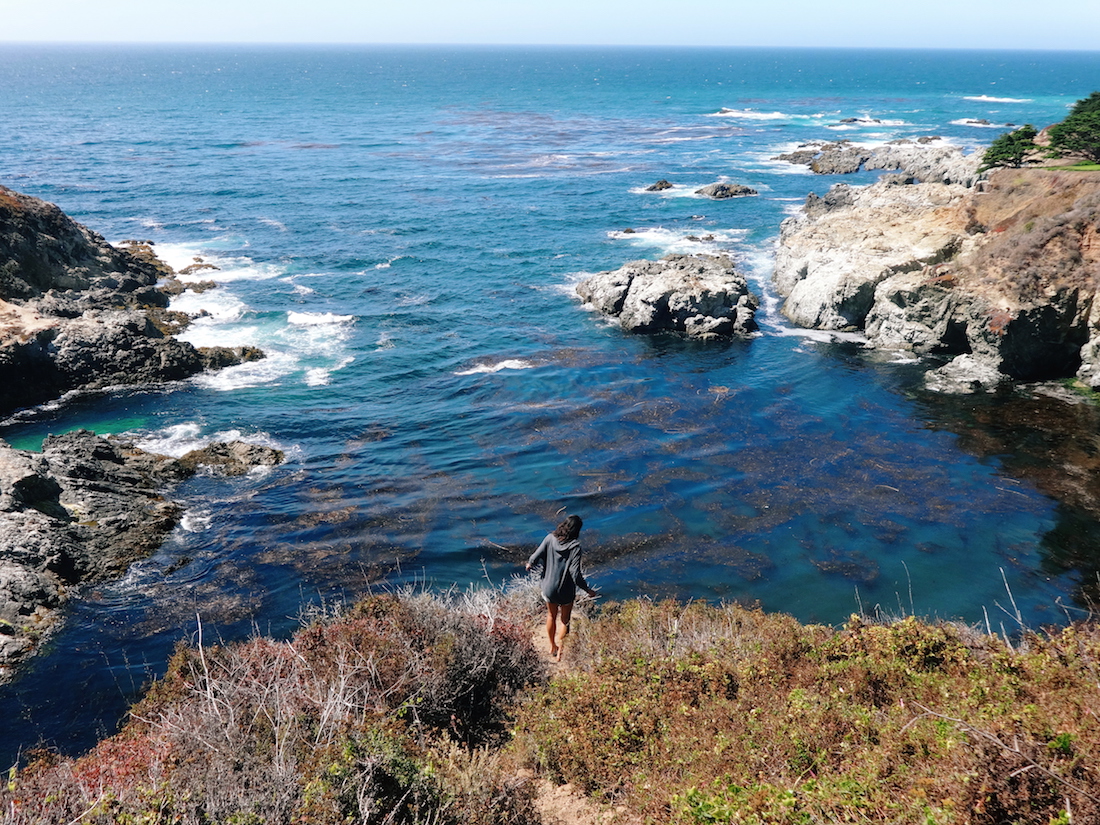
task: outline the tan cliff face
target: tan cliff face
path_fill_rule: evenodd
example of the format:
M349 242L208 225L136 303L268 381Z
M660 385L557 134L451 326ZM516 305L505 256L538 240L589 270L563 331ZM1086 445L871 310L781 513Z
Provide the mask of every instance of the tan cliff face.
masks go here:
M1005 379L1039 380L1076 374L1092 386L1100 386L1100 271L1100 174L1050 169L1000 169L974 188L936 183L905 186L885 181L810 204L812 214L784 223L776 265L776 286L788 298L783 311L798 324L826 329L862 329L874 346L953 356L968 370L962 382L938 384L940 389L978 389Z
M974 290L1001 298L1008 305L1022 305L1043 299L1061 290L1078 289L1095 292L1100 285L1100 246L1097 241L1100 219L1100 174L1040 169L1015 170L1002 168L991 175L983 191L975 191L967 199L966 207L987 230L969 255L960 256L958 271Z

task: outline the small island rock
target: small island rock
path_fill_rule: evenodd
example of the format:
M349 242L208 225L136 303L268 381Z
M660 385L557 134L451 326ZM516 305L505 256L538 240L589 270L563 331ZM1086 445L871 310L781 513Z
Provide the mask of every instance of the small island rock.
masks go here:
M724 199L753 196L759 193L750 187L737 184L715 183L696 190L695 194L701 195L713 199Z
M641 260L629 262L617 270L601 272L578 285L577 292L588 303L606 315L617 318L624 330L637 333L678 332L694 337L747 334L756 331L755 312L758 303L749 292L745 278L735 270L733 263L725 256L689 255L670 255L658 261Z

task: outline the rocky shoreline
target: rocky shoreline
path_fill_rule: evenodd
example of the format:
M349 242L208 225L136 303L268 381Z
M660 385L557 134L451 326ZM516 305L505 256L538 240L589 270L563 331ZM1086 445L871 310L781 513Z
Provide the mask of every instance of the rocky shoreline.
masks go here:
M211 281L187 286L141 241L112 246L96 233L69 218L57 206L0 186L0 414L46 402L70 392L183 380L207 369L216 369L264 357L255 347L198 349L173 337L191 319L167 309L171 296L190 286L209 289ZM278 450L239 443L215 444L178 459L146 453L123 441L105 439L85 430L46 438L41 453L16 450L0 439L0 682L10 674L12 665L34 653L59 623L65 605L80 583L104 581L121 576L132 562L153 552L180 520L182 506L163 497L164 491L205 466L226 474L246 473L251 467L278 464L284 456Z
M63 213L57 206L0 186L0 413L43 403L75 390L94 390L112 386L153 383L186 379L206 369L223 367L264 356L257 348L197 348L173 337L189 319L166 310L172 294L185 288L168 266L155 258L147 244L132 242L116 247Z
M184 507L164 497L165 490L195 474L202 467L230 475L283 462L280 450L240 442L216 443L177 459L140 450L127 441L101 437L85 429L45 438L41 452L18 450L0 440L0 683L14 664L32 654L57 627L65 604L80 584L112 580L124 574L131 563L154 552L180 520Z
M811 193L801 214L783 222L776 260L775 286L786 299L782 310L793 322L812 329L861 331L874 347L943 356L948 362L926 374L928 388L948 392L990 390L1006 381L1036 381L1076 377L1093 389L1100 388L1100 219L1100 175L1049 169L997 169L985 176L977 174L980 155L931 148L921 160L901 164L902 171L861 189L837 183L822 198ZM896 147L884 147L887 157L898 158ZM904 147L916 156L921 145Z

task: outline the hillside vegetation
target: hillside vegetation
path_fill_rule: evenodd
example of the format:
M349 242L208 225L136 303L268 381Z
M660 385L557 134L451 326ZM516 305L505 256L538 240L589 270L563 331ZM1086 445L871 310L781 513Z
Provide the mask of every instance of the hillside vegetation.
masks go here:
M1100 630L1092 623L1006 640L968 627L910 619L881 623L853 617L842 629L801 625L790 617L732 606L631 600L576 619L566 654L569 665L552 673L531 643L540 605L529 593L470 592L463 595L372 596L341 614L316 617L286 643L261 637L239 645L179 648L167 672L133 710L123 730L78 759L34 752L0 792L0 821L7 823L540 823L529 769L556 782L567 781L636 822L709 823L1087 823L1100 821Z

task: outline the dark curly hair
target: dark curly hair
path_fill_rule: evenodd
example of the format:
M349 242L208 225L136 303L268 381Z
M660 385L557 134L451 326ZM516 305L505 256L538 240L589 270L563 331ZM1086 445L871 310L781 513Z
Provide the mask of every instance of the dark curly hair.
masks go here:
M558 525L554 531L555 538L564 543L577 539L583 524L581 517L574 515L569 515L565 520Z

